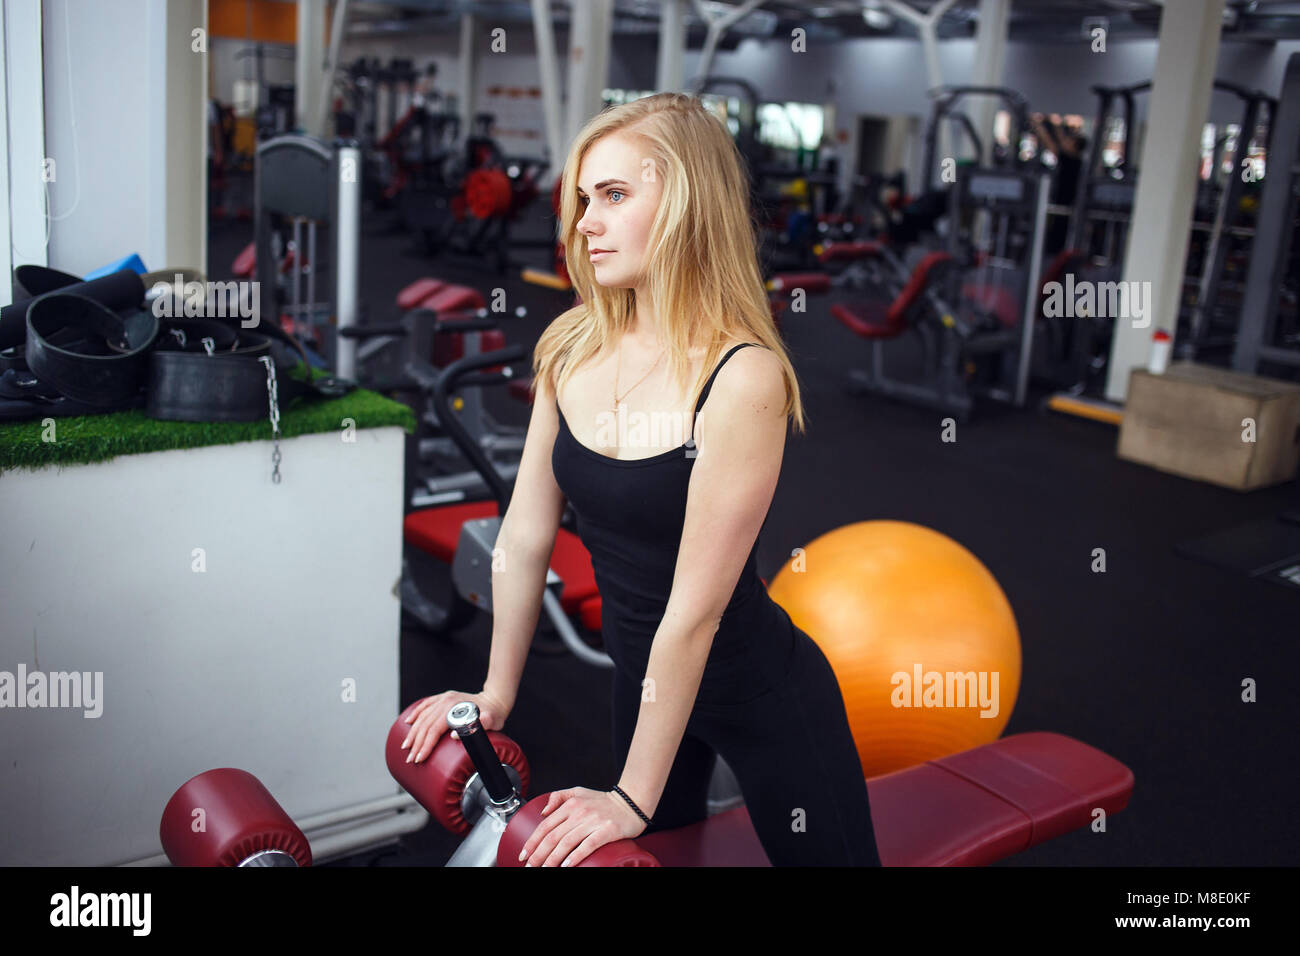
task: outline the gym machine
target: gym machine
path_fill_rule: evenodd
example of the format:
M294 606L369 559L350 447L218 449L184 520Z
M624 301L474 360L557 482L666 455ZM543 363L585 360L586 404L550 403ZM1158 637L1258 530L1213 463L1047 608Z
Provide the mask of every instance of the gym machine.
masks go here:
M1012 121L1009 133L1009 145L1006 155L1000 159L995 154L992 165L1001 168L1009 167L1015 169L1032 168L1035 164L1020 158L1019 144L1030 127L1028 101L1017 91L1005 87L969 85L948 85L934 88L928 92L933 102L925 139L925 158L920 181L925 189L931 188L937 173L941 171L938 140L941 127L946 122L954 123L969 139L977 157L983 157L983 144L968 114L958 108L966 97L987 96L1000 100L1006 107Z
M1227 135L1216 138L1209 181L1201 187L1191 228L1194 240L1189 251L1189 264L1199 263L1199 274L1187 273L1179 319L1183 329L1176 338L1177 358L1192 359L1230 346L1235 337L1235 311L1221 293L1245 289L1240 279L1229 281L1230 265L1248 257L1254 228L1242 213L1242 201L1252 187L1242 175L1241 163L1265 113L1268 118L1264 147L1268 150L1279 100L1265 93L1216 79L1212 89L1233 94L1241 101L1243 110L1231 173L1218 185ZM1151 92L1150 81L1120 87L1092 86L1092 91L1098 98L1098 112L1067 235L1066 249L1085 257L1098 281L1117 281L1121 276L1138 175L1135 96ZM1103 158L1112 123L1122 123L1120 163L1107 169ZM1095 381L1099 370L1093 368L1088 375ZM1077 392L1084 383L1080 378L1072 390Z
M355 140L341 140L332 145L302 134L287 134L266 139L257 148L255 163L254 229L260 316L275 323L286 317L289 332L311 340L323 365L344 378L356 379L356 343L330 333L333 328L344 329L359 321L358 290L361 157ZM327 246L317 241L318 227L332 227L333 257L327 268L320 265ZM317 300L317 279L333 268L333 296ZM279 266L288 251L289 271L282 286Z
M1241 215L1242 200L1252 187L1243 174L1243 159L1261 121L1261 113L1267 108L1268 118L1263 146L1268 153L1279 101L1260 91L1250 90L1238 85L1216 80L1214 88L1235 94L1243 103L1243 118L1237 135L1231 170L1218 190L1213 219L1204 241L1194 303L1187 317L1188 335L1175 338L1176 351L1182 357L1193 358L1209 350L1230 348L1236 337L1238 297L1224 307L1220 300L1223 291L1244 292L1242 265L1252 251L1254 234L1253 217ZM1212 188L1221 172L1223 150L1227 136L1216 138L1209 184ZM1229 258L1235 260L1237 274L1230 281L1228 271Z
M408 484L409 505L420 506L461 500L487 492L480 475L466 464L427 402L439 373L430 363L436 336L461 336L464 352L477 353L481 332L496 325L467 326L464 320L487 318L481 295L441 295L435 303L401 323L388 325L364 324L359 299L359 231L362 176L360 152L354 141L340 141L334 146L297 133L265 140L257 150L254 223L260 315L287 325L287 330L310 342L320 366L379 390L414 392L425 400L418 409L423 433L410 450L411 465L419 472ZM515 461L500 463L505 470L517 469L525 429L498 425L486 412L477 393L459 404L458 413L482 446L499 456L515 455ZM395 341L402 356L398 368L384 367L383 349ZM318 297L318 280L333 270L332 296ZM328 244L317 237L324 229L332 229L332 260L322 266ZM436 323L432 308L446 321Z
M960 286L959 311L976 332L962 344L963 355L985 373L974 383L976 392L1022 408L1026 401L1035 327L1038 314L1042 255L1042 245L1051 178L1045 173L1010 169L976 168L963 171L950 197L949 252L956 258L974 262ZM964 223L963 211L973 211L972 223Z
M492 500L432 507L408 514L404 520L404 541L449 566L454 590L445 606L429 599L419 588L406 560L401 584L403 609L428 630L437 633L463 624L476 608L491 614L493 550L512 492L515 473L504 473L491 460L452 407L453 395L459 397L492 385L506 384L517 378L513 366L529 358L529 349L516 345L485 353L465 355L443 370L432 385L433 404L448 433L486 485ZM575 629L570 615L599 632L600 603L589 556L576 535L562 527L558 532L543 595L543 623L554 629L565 647L582 661L605 669L613 664L608 655L589 646Z
M1017 145L1029 125L1027 102L1018 92L999 87L949 86L931 91L934 102L926 137L925 183L938 168L937 142L940 125L955 118L979 149L980 144L972 123L957 107L967 96L994 96L1007 106L1012 118L1011 147L1003 167L964 164L956 169L955 185L949 189L945 254L928 254L908 276L882 321L870 321L837 306L835 317L858 334L873 340L873 368L851 373L850 389L884 394L952 414L961 422L969 419L977 395L1022 407L1026 401L1042 270L1042 243L1050 185L1049 177L1019 159ZM922 379L913 382L890 378L884 374L883 339L893 338L908 327L907 316L913 317L926 345ZM902 274L896 261L890 263L897 281Z
M253 58L255 65L255 76L251 78L256 83L257 97L255 112L256 138L260 140L286 133L295 128L295 87L291 84L270 84L266 83L264 62L267 57L292 60L295 55L293 50L275 46L268 48L259 43L252 47L242 49L233 54L236 60Z
M1300 320L1297 315L1297 293L1300 247L1296 236L1300 211L1300 54L1291 54L1285 72L1268 155L1268 173L1264 183L1232 365L1236 370L1254 373L1277 369L1294 378L1300 365Z
M848 259L855 263L835 278L810 276L786 280L814 292L846 286L884 291L889 298L831 305L831 313L840 323L872 344L870 368L850 370L848 388L854 394L873 393L941 411L964 423L970 419L979 395L1017 406L1025 405L1038 300L1042 236L1050 182L1045 174L985 168L963 170L950 194L949 250L928 253L909 271L884 242L828 243L819 256L824 263ZM886 372L885 343L914 331L922 343L921 373L905 379ZM985 233L976 235L981 217L985 222Z

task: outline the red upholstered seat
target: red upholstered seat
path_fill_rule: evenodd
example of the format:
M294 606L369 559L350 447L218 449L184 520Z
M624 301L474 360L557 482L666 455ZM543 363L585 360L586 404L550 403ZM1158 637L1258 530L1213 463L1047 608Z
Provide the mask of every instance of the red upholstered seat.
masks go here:
M922 296L929 285L938 280L942 269L953 262L953 257L947 252L933 252L928 254L917 264L903 289L890 306L890 318L892 322L903 323L907 313Z
M599 632L602 628L602 600L598 594L586 600L579 606L579 620L583 627L592 631Z
M404 311L416 308L426 299L441 289L446 283L442 280L431 278L422 278L408 285L399 291L396 300L397 307Z
M1114 758L1073 738L1047 731L1013 735L980 747L868 780L868 786L881 861L886 866L965 866L989 864L1091 823L1096 807L1110 815L1126 808L1135 782L1131 770ZM744 806L689 826L637 838L636 843L653 854L665 866L728 865L766 865L766 860Z
M905 329L909 311L919 302L928 286L937 280L941 268L952 261L952 256L943 252L935 252L927 255L917 264L904 287L888 305L877 301L833 305L830 310L835 318L859 336L870 339L893 338Z
M404 541L447 564L451 564L459 541L461 528L465 521L498 516L499 508L495 499L464 504L449 505L415 511L405 517L403 525ZM549 566L564 580L560 603L570 616L581 611L585 602L593 598L600 602L590 556L578 537L563 527L558 531ZM599 631L599 606L597 602L597 623L593 630Z
M485 308L485 301L479 291L471 287L447 283L441 283L438 287L417 302L417 307L430 309L438 313L452 313Z
M460 536L461 526L467 521L499 515L498 503L494 500L448 505L415 511L407 515L403 523L404 540L409 544L447 564L451 564Z
M561 604L567 614L572 615L581 611L588 601L594 599L599 603L599 596L589 552L576 535L561 527L557 533L556 542L550 558L550 566L564 581L561 597ZM598 622L593 630L600 631Z
M831 306L831 314L842 324L861 337L872 339L879 338L892 338L902 331L902 325L889 322L889 303L868 300L851 304L838 303Z
M981 284L978 280L963 283L961 290L962 301L970 304L995 318L1002 327L1009 328L1017 326L1020 321L1020 305L1015 295L1008 289L998 286Z

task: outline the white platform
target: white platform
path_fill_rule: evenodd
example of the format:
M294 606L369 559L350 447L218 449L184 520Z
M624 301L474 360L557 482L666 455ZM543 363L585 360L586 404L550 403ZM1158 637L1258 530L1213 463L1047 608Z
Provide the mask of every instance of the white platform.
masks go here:
M103 865L164 862L157 830L169 796L192 775L216 767L238 767L256 775L306 832L318 860L391 841L394 834L423 827L428 817L396 784L383 763L385 735L399 711L399 580L401 564L403 430L357 429L353 444L331 432L282 441L281 484L271 483L269 441L120 457L104 464L5 473L0 479L0 671L103 672L102 717L85 718L81 709L0 709L0 865ZM203 549L206 571L196 571L195 549ZM355 682L355 703L343 699L348 681Z

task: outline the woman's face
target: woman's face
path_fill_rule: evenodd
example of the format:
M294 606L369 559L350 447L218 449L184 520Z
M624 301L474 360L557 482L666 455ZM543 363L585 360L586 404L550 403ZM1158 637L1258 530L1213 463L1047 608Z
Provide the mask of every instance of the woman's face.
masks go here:
M586 252L594 268L596 281L607 288L635 288L641 278L649 234L662 194L662 182L642 139L615 133L603 137L587 151L578 174L579 206L583 211L576 228L586 239Z

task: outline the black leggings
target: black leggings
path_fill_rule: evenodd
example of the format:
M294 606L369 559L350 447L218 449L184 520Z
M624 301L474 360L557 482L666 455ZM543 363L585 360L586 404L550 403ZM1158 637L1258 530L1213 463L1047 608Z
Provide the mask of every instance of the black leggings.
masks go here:
M823 652L807 634L790 625L793 635L774 640L728 662L710 662L664 790L646 833L683 826L706 818L709 785L718 754L734 772L758 838L773 866L880 866L865 779L835 675ZM641 707L641 686L622 669L614 668L613 691L614 764L622 772Z

